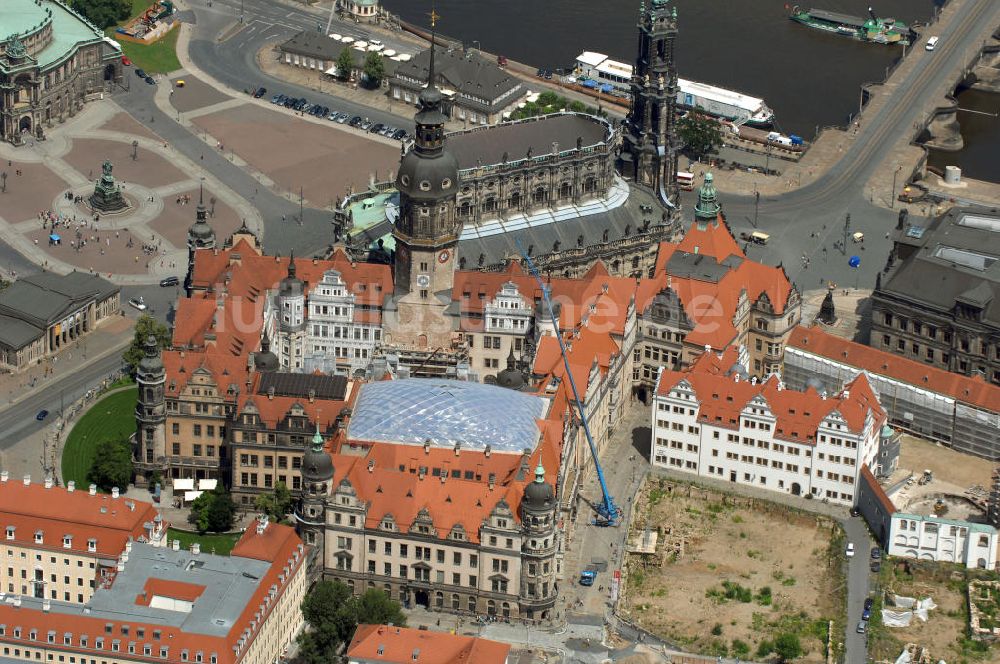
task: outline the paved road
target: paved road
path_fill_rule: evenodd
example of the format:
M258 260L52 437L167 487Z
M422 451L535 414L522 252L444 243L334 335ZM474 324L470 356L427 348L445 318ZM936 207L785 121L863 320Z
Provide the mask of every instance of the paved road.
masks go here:
M914 51L907 57L921 58L904 81L899 82L895 98L878 112L866 116L858 137L826 175L815 182L785 194L761 199L759 209L760 226L773 236L767 248L751 248L751 256L775 264L781 262L801 290L820 287L820 278L846 286L872 286L876 272L881 268L890 247L884 234L895 225L896 212L873 206L866 197L865 184L902 135L912 134L914 123L923 120L922 104L942 85L951 82L972 56L979 44L970 44L966 36L971 30L1000 23L1000 4L994 0L970 0L946 29L937 28L942 41L934 52ZM753 199L747 196L722 196L723 207L733 225L746 225L754 215ZM845 216L851 213L852 231L860 230L866 234L865 248L852 247L846 256L832 250L831 244L842 236ZM854 271L847 264L848 255L855 252L863 258L860 270ZM803 269L801 258L803 253L811 258L809 268Z
M845 650L845 661L851 663L867 662L867 637L856 632L857 625L861 618L864 600L869 596L870 565L870 551L874 544L869 535L868 529L860 516L840 520L844 528L847 541L854 543L856 552L854 557L847 560L848 571L847 578L848 599Z

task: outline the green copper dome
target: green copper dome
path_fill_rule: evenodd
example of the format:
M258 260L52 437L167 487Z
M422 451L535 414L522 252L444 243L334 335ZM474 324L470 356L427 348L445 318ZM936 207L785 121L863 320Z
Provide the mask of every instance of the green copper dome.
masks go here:
M695 216L697 220L704 221L713 221L718 218L721 208L717 199L717 194L714 184L714 178L711 172L704 174L704 180L703 185L699 188L698 201L695 207Z

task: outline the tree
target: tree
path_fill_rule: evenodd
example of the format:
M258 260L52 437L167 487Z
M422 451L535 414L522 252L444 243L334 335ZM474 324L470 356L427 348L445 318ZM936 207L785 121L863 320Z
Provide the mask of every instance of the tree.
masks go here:
M678 122L678 133L690 153L700 158L712 154L723 144L722 134L717 121L706 116L690 113Z
M163 349L169 346L171 338L167 327L148 314L143 314L136 321L134 336L130 345L123 354L123 361L128 365L130 374L135 375L139 362L145 354L144 346L147 338L152 335L156 338L159 348Z
M278 522L282 520L284 516L291 511L292 503L292 497L287 487L284 482L278 482L275 486L273 492L269 493L261 494L256 497L255 504L256 509L266 514L273 521Z
M799 657L803 654L802 647L798 635L791 633L785 633L778 636L774 642L774 651L777 655L780 662L787 662Z
M72 0L71 7L80 13L92 23L102 29L115 25L117 22L128 18L131 12L131 0Z
M354 62L350 48L346 47L340 52L336 62L336 69L338 77L345 81L350 79L354 66Z
M388 597L381 589L369 589L359 597L355 597L347 586L337 581L319 581L302 602L302 613L311 628L299 636L300 654L305 664L326 664L331 661L336 661L336 656L342 644L351 639L359 623L405 625L405 618L399 604Z
M203 493L192 503L188 521L196 527L201 534L208 531L217 532L224 532L232 529L236 508L230 494L219 484L213 491Z
M381 54L377 52L369 52L366 57L364 62L363 71L369 85L373 88L379 87L385 75L384 62Z
M104 491L109 491L114 487L118 487L123 490L127 488L132 476L133 470L131 454L128 443L121 440L103 440L96 448L94 458L86 478Z

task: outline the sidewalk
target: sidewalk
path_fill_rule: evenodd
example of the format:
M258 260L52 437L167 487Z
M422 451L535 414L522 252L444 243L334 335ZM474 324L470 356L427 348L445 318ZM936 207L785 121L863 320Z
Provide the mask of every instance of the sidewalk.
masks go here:
M0 412L29 398L52 380L72 373L113 353L121 354L134 337L134 320L126 316L120 316L106 322L87 336L66 347L62 351L40 363L33 366L21 373L0 375Z

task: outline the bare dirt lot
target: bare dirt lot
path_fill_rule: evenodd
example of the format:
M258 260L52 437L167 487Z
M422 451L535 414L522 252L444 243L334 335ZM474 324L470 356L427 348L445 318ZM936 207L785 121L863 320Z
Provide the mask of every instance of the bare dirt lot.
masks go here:
M915 643L929 650L933 661L943 660L952 664L1000 661L1000 646L987 647L967 639L968 612L966 590L969 579L990 575L984 572L970 572L958 566L910 561L897 561L891 565L884 565L880 574L880 587L888 593L920 599L931 597L938 608L929 611L929 620L925 623L915 617L908 627L886 627L880 624L881 595L876 600L869 640L870 653L876 662L894 662L906 643Z
M837 591L841 576L841 530L832 520L803 513L771 503L723 494L652 478L635 501L646 508L634 523L639 532L646 526L660 529L659 558L643 563L637 554L629 554L624 605L631 617L643 627L693 651L712 655L764 659L776 638L796 636L804 653L796 662L824 662L827 620L843 614L843 598Z
M988 488L991 483L991 475L994 464L986 460L966 454L908 435L903 435L899 461L899 467L908 469L918 476L926 469L932 469L935 478L966 488L976 484Z

